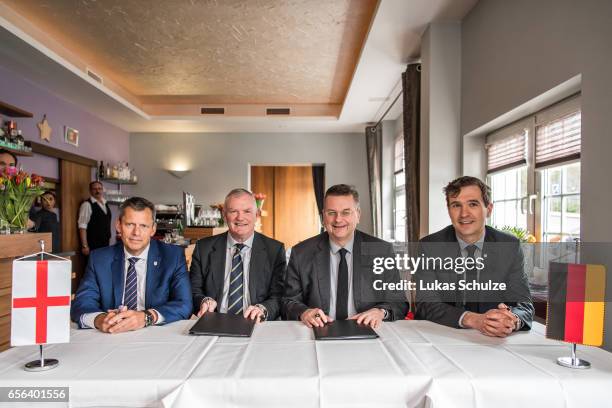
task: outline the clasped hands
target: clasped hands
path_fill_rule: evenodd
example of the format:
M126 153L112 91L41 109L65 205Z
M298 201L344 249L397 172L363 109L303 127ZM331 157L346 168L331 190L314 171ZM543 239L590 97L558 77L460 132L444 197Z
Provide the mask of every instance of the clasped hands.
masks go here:
M128 310L126 306L122 306L118 309L109 309L106 313L102 313L95 317L94 326L99 330L106 333L118 333L135 330L145 327L145 312L143 311ZM152 310L155 317L156 322L158 318L156 311Z
M243 313L244 317L248 319L255 320L256 323L264 320L264 312L258 307L254 305L250 305ZM214 299L208 298L202 302L199 312L197 314L198 318L202 316L208 312L214 312L217 306L217 303Z
M478 330L485 335L495 337L505 337L512 333L516 329L518 321L518 317L510 311L509 307L502 303L500 303L497 309L491 309L482 314L470 312L466 314L463 320L462 325L467 328L473 328Z
M374 329L380 327L384 317L384 310L377 308L372 308L368 310L349 317L348 320L356 320L358 324L362 324L367 325ZM334 320L325 314L324 311L318 308L312 308L304 311L300 316L300 320L309 328L316 327L323 327L326 323L330 323Z

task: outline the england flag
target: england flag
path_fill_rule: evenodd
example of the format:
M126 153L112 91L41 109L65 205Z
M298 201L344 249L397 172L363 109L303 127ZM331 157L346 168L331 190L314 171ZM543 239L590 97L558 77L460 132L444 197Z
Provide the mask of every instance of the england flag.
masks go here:
M71 261L60 258L56 260L17 260L13 261L12 288L11 339L11 346L36 345L69 342L70 328L71 272Z

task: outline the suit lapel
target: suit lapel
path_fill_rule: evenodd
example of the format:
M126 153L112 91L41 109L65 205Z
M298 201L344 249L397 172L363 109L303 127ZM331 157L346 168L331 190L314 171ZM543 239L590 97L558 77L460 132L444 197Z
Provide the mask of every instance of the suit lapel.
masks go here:
M227 232L218 237L218 238L213 246L210 257L210 265L215 293L216 293L215 298L220 305L222 300L225 277L225 264L226 258L227 236Z
M111 264L112 284L114 300L114 308L118 308L119 306L123 304L124 278L124 254L123 245L117 244L115 248L115 254L113 260Z
M331 291L330 274L330 250L328 234L326 233L322 235L318 245L318 250L315 255L314 264L320 293L319 294L323 311L327 314L329 313L330 305L330 295Z
M159 282L160 269L161 265L161 259L159 251L158 244L155 240L150 240L150 246L147 261L146 279L145 302L145 308L149 308L150 303L156 283Z
M250 303L255 303L257 296L257 285L260 281L260 275L265 265L267 256L261 237L258 233L255 233L252 246L249 267L249 281L248 283L250 299Z

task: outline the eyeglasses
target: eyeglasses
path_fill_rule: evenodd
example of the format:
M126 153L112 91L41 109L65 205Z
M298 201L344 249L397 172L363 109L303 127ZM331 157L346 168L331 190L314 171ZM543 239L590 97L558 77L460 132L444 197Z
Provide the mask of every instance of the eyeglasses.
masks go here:
M337 211L333 210L326 210L324 211L324 215L330 218L334 218L340 215L345 218L350 217L354 212L354 210L350 209L345 209L338 213Z

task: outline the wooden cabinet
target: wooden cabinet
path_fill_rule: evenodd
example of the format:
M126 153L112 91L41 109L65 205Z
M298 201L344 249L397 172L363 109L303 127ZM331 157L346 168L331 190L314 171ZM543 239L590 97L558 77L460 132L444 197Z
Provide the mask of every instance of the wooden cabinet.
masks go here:
M51 233L25 233L27 234L0 235L0 352L10 347L10 319L11 309L12 263L14 259L40 251L40 247L39 240L43 239L45 242L45 248L48 252L52 250L52 244Z

